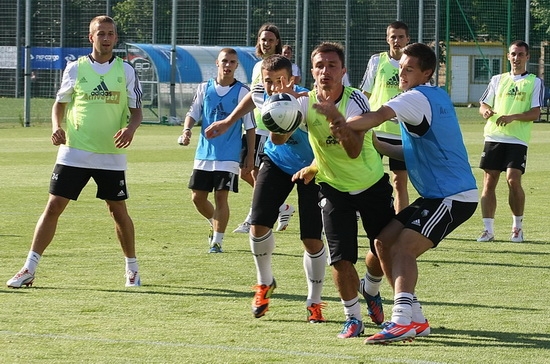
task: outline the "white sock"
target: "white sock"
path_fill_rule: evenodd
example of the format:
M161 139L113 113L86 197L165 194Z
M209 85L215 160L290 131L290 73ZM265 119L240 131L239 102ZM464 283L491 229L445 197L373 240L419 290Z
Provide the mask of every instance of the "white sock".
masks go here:
M383 276L377 277L379 276L374 276L372 275L367 271L365 275L365 282L364 291L370 295L371 296L376 296L379 292L380 287L383 279Z
M271 263L272 259L272 254L275 248L275 238L271 229L267 234L261 237L255 238L250 233L249 238L251 253L253 254L257 272L257 284L271 285L273 281L273 275Z
M29 251L27 258L23 267L24 268L28 270L31 274L35 274L36 268L40 260L41 256L41 255L32 251Z
M341 300L341 301L344 306L344 312L347 319L352 318L350 317L355 317L357 320L362 321L361 308L359 300L359 296L358 296L349 301Z
M494 234L494 218L483 218L482 220L484 225L484 229L490 233L490 234Z
M223 241L224 235L224 233L220 233L215 231L213 233L212 244L216 243L220 245L221 246Z
M305 251L303 257L303 263L308 289L308 294L306 302L307 307L311 306L312 303L321 303L321 296L324 280L326 269L326 250L324 246L318 253L312 255Z
M409 325L412 320L412 314L413 294L404 292L395 294L394 299L394 306L392 312L392 317L391 321L400 325Z
M251 218L252 210L252 206L249 210L249 211L244 221L246 223L251 224Z
M412 311L412 320L413 322L424 323L426 320L425 316L424 316L422 311L422 307L416 296L416 295L413 296Z
M522 229L523 215L521 216L515 216L514 214L513 219L513 224L512 228Z
M126 267L127 272L129 270L136 272L138 271L138 267L137 258L131 258L125 257Z

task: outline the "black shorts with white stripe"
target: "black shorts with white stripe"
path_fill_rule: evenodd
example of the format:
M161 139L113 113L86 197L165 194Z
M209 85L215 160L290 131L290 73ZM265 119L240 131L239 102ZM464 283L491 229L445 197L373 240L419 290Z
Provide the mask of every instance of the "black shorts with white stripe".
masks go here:
M406 208L397 214L395 218L403 224L405 228L411 229L418 232L433 242L435 247L450 233L467 220L473 215L477 207L478 202L464 202L453 200L449 198L429 199L420 197Z

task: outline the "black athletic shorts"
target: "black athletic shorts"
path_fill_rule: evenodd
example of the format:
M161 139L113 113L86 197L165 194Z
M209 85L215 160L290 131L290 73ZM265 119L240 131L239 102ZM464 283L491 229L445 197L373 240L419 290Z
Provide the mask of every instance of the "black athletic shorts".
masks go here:
M266 155L264 154L254 188L252 206L251 224L265 226L272 228L277 220L279 213L279 207L283 204L296 184L298 197L298 208L300 224L300 236L301 240L308 239L317 239L321 240L322 234L322 227L321 211L319 207L319 186L315 184L315 179L306 185L302 180L295 182L291 181L292 176L288 174L275 165L273 161Z
M435 248L445 236L446 236L471 217L474 213L477 207L478 202L463 202L452 200L448 198L432 199L427 199L420 197L407 207L397 214L396 219L402 223L404 227L418 232L433 242Z
M238 175L225 171L206 171L194 169L190 178L188 186L189 189L209 192L222 190L226 190L237 193L238 191Z
M486 170L494 170L505 171L509 168L519 169L523 174L525 173L527 156L527 146L519 144L490 142L485 142L483 151L482 153L479 168Z
M388 157L389 170L392 171L396 171L407 170L405 162L401 160L390 158ZM400 140L386 138L382 137L378 137L379 140L388 143L392 145L402 145L402 141ZM384 156L380 154L381 158Z
M256 134L255 139L254 163L254 167L258 168L262 162L262 158L264 154L264 145L267 140L270 136L264 135ZM248 152L248 146L246 138L246 134L243 134L242 139L242 146L240 156L240 160L239 165L242 169L245 159Z
M127 189L124 171L119 171L74 167L56 164L54 168L50 182L49 193L53 195L64 197L73 200L77 200L81 192L91 178L96 182L97 188L96 197L103 200L118 201L125 200L129 197Z
M330 265L342 260L350 261L355 264L358 258L358 230L357 211L361 216L362 223L370 243L370 250L376 255L374 244L374 239L380 232L395 216L392 193L393 189L390 183L388 174L384 174L380 180L368 189L358 194L353 194L339 191L325 183L320 183L321 189L321 197L320 204L322 211L323 222L330 253Z

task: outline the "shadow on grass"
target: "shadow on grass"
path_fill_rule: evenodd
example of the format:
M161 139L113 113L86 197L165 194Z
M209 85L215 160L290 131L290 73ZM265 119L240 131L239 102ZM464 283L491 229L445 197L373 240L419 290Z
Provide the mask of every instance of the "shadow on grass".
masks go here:
M432 333L427 339L422 338L422 342L431 343L439 343L444 346L467 347L489 347L493 348L500 347L524 349L546 349L550 348L550 333L512 333L493 331L459 330L451 329L443 327L432 328Z

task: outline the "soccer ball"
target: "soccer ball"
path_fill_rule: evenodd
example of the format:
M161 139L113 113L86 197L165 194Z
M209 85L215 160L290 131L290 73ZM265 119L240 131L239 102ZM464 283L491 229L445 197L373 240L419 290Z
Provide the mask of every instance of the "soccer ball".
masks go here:
M302 123L302 114L300 105L294 96L286 93L272 94L268 99L266 99L261 110L262 120L267 129L273 133L284 134L292 132Z

